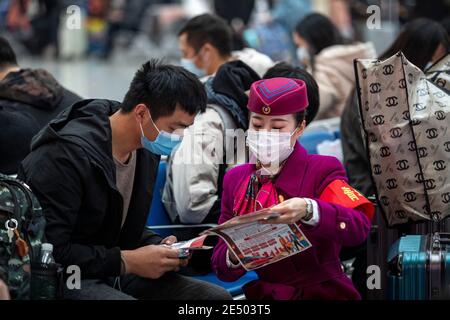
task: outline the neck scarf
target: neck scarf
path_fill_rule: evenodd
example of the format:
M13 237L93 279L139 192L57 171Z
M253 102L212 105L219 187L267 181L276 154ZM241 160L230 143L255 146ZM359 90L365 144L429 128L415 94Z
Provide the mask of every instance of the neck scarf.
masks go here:
M266 208L270 208L278 204L283 201L283 197L279 195L275 187L274 182L275 177L263 176L257 170L244 181L239 188L236 195L233 207L233 216L240 216L258 211Z

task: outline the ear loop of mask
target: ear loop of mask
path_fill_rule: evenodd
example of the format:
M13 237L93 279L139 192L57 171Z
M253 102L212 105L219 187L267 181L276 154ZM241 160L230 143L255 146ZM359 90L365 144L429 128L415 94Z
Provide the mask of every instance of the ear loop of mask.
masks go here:
M148 115L149 113L150 120L155 128L158 132L158 134L161 134L161 131L159 129L156 125L152 118L150 111L147 108ZM141 132L143 137L146 137L144 133L142 124L140 121L139 125L140 123Z

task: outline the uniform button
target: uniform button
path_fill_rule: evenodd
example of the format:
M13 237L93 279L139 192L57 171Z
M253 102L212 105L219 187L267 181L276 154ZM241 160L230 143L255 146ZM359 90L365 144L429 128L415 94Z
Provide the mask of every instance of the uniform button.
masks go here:
M340 224L340 228L341 230L345 230L347 227L346 223L345 222L341 222Z

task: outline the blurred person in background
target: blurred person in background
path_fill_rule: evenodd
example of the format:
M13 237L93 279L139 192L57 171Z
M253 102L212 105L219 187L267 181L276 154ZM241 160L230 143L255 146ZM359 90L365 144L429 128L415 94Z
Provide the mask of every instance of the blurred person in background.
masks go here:
M253 12L255 5L255 0L249 0L245 1L239 0L214 0L214 12L219 16L223 18L233 30L233 50L242 50L246 46L242 37L242 33L246 27L247 27Z
M439 21L449 16L450 8L450 2L447 0L437 0L417 1L413 1L401 0L402 5L409 9L409 21L419 18L426 18L434 20Z
M15 53L6 39L0 37L0 109L2 134L0 136L0 172L6 174L16 174L20 163L29 153L32 138L56 116L81 98L77 95L61 86L54 77L45 70L21 68L18 63Z
M312 10L312 5L310 0L259 0L255 2L255 7L249 27L244 30L242 34L246 44L257 51L267 55L274 61L278 61L295 62L295 46L291 35L297 22Z
M205 82L211 76L213 76L224 63L234 60L240 60L247 64L261 76L274 64L269 57L249 48L245 48L240 51L232 52L232 31L225 20L215 15L209 14L204 14L196 17L189 20L178 33L179 46L182 54L182 66L197 75Z
M45 53L51 56L57 56L58 44L58 36L59 18L62 7L60 1L48 0L11 0L7 18L7 28L20 39L27 48L31 54L38 55Z
M378 58L384 60L396 54L401 50L409 61L421 69L424 70L443 57L449 50L449 38L444 29L439 23L428 19L418 19L405 25L403 30L388 50ZM371 169L362 135L362 128L358 103L358 98L354 89L346 104L341 120L341 127L342 141L344 156L344 161L350 184L356 187L364 196L373 196L375 192L372 182L371 175ZM349 248L343 251L342 259L347 260L351 258L356 258L353 264L354 271L352 278L355 285L360 292L364 297L367 291L366 283L367 279L367 263L366 246L362 246L357 248Z
M449 36L450 36L450 16L446 18L441 21L441 24L446 31Z
M302 80L306 84L309 104L306 113L305 119L307 127L314 120L319 110L320 104L320 96L317 82L315 80L311 74L305 70L299 67L294 66L286 62L280 62L268 70L266 74L263 77L263 79L268 79L281 77L282 78L288 78Z
M289 33L293 32L296 25L303 17L310 13L311 13L313 5L311 0L273 0L269 2L271 9L270 13L273 20L276 21L284 26Z
M353 59L374 58L376 54L373 43L349 43L341 34L337 27L333 24L329 18L321 14L314 13L307 16L298 23L295 29L294 36L294 40L297 46L297 59L310 70L318 84L320 90L321 106L317 116L317 120L339 117L344 109L345 103L351 92L354 86L355 80L353 63Z

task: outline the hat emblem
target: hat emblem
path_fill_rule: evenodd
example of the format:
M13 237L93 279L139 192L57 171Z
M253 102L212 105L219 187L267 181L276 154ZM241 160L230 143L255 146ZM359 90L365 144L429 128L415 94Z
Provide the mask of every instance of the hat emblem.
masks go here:
M262 110L265 115L269 115L271 112L271 108L268 106L264 106L262 109Z

